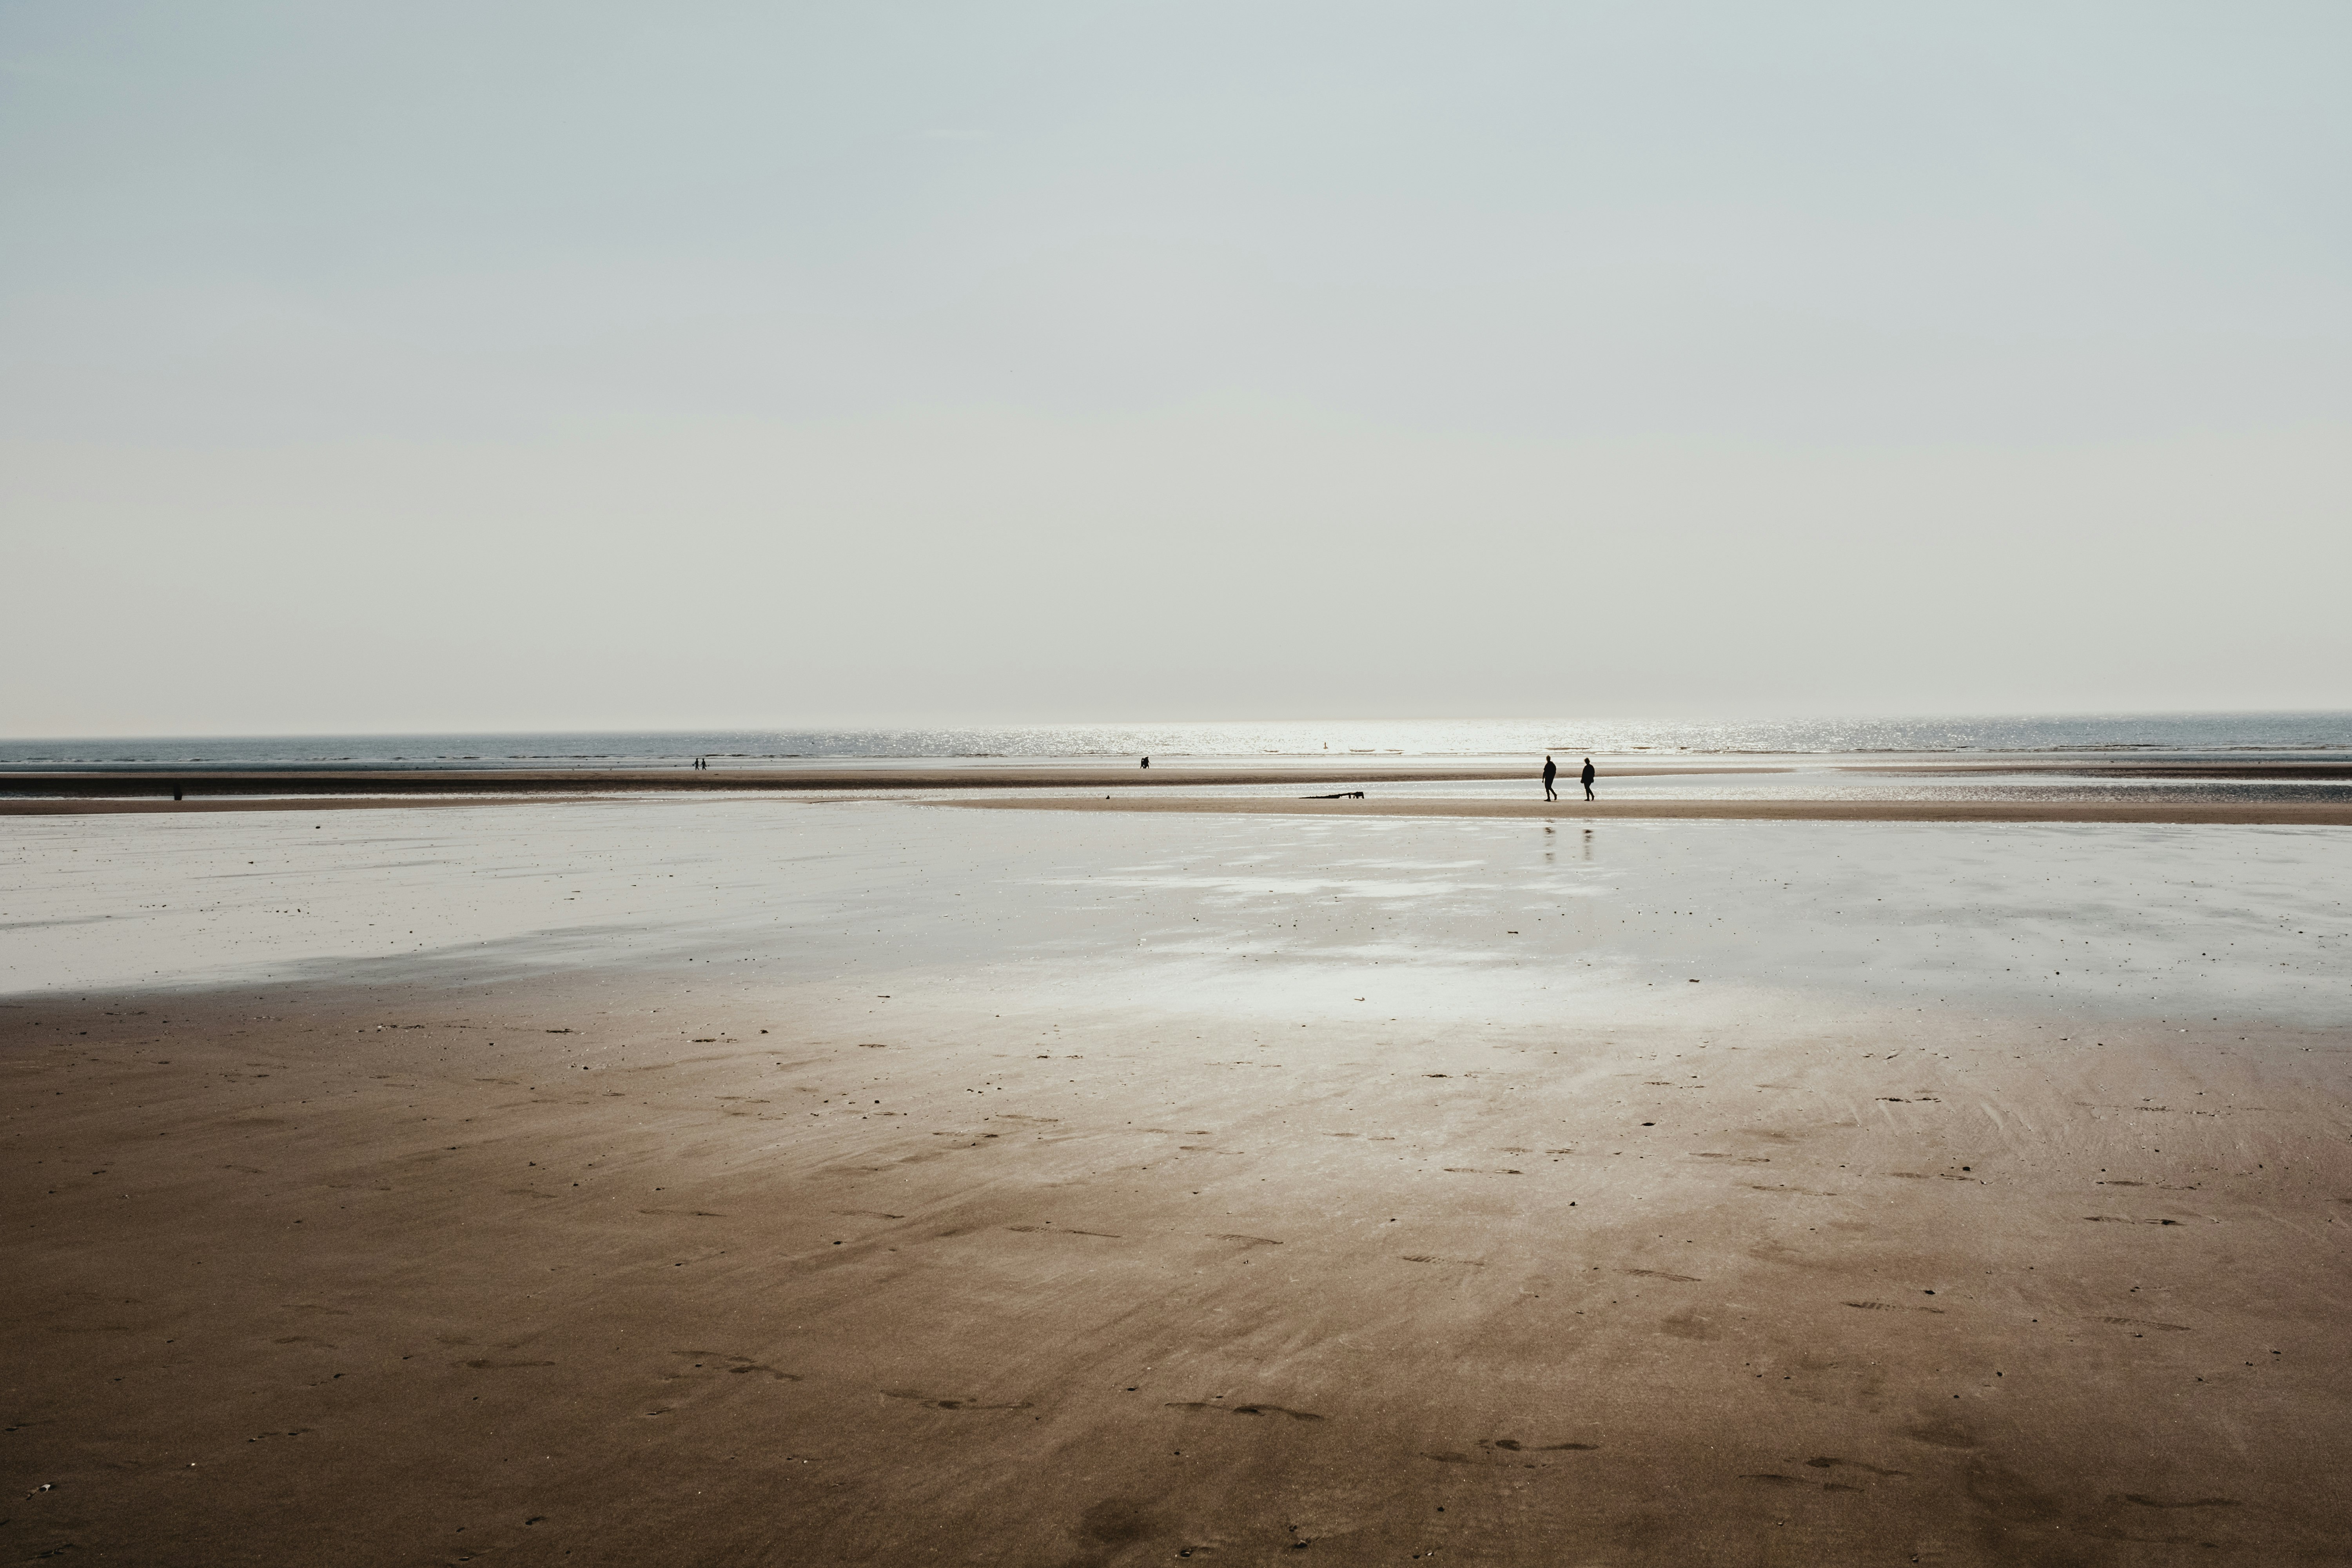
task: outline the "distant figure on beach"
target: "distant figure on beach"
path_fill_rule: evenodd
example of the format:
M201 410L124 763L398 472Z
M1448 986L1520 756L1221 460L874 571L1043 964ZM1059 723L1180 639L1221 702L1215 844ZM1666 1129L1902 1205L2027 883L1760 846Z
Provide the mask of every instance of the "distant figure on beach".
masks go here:
M1555 784L1557 770L1555 761L1548 754L1541 773L1546 801L1557 801Z
M1150 765L1150 759L1148 755L1141 758L1140 765L1142 769L1148 770Z
M1592 763L1589 757L1584 760L1580 776L1586 801L1594 801L1593 783L1596 775Z

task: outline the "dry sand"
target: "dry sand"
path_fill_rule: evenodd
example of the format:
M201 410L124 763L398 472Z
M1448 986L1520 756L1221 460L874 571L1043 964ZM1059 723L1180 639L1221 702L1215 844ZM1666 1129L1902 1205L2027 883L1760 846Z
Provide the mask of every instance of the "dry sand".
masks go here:
M0 1005L7 1091L6 1551L135 1563L2331 1563L2345 1560L2347 1100L2345 835L2322 829L1665 824L1029 815L688 802L478 812L26 821L10 847L11 994ZM421 946L376 949L369 917L438 917Z

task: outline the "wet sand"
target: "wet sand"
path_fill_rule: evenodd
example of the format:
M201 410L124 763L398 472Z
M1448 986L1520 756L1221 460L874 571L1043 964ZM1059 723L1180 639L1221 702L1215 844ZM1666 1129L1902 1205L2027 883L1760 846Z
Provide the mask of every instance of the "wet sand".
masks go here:
M2313 829L1620 823L1055 816L684 802L487 812L28 821L10 851L13 970L0 1008L7 1095L7 1548L145 1563L1029 1563L1264 1562L2108 1563L2340 1561L2352 1518L2336 1480L2352 1389L2341 1355L2348 1152L2342 834Z
M1405 816L1577 821L1667 820L1822 822L2179 824L2304 826L2352 826L2352 802L2235 800L2098 800L1995 801L1952 799L1873 800L1767 799L1559 801L1420 798L1317 800L1256 796L1097 799L1040 795L932 803L985 809L1239 814L1382 817Z

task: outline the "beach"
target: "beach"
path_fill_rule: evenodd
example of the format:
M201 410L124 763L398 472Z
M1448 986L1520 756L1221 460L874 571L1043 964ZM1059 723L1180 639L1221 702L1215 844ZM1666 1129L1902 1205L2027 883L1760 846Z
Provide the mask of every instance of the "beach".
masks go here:
M2352 138L2351 8L1633 5L433 7L1 5L0 488L11 609L0 799L0 1568L2352 1568L2352 720L2340 586L2352 573L2352 259L2328 203Z
M2314 820L1858 820L1836 811L1535 819L1465 799L1384 816L1339 801L1217 808L1132 792L1113 802L604 796L373 809L30 815L11 822L0 1008L8 1093L8 1549L135 1563L1021 1563L1269 1562L2105 1563L2342 1561L2346 1254L2348 837Z

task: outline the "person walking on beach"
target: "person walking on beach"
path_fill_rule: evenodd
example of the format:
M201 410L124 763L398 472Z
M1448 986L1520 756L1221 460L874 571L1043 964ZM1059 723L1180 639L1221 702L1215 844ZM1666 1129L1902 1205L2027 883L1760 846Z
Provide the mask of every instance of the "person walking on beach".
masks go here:
M1145 770L1149 769L1150 765L1150 760L1148 755L1141 758L1140 767Z
M1580 776L1586 801L1592 801L1596 798L1592 787L1596 773L1590 757L1584 759Z
M1558 770L1552 757L1548 754L1541 773L1546 801L1557 801L1555 784Z

